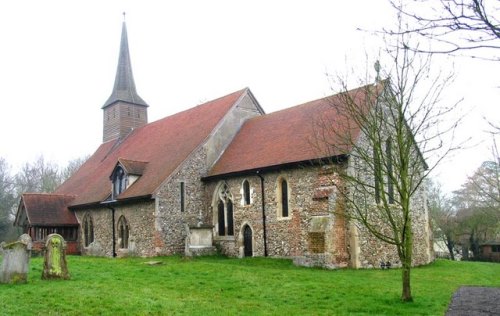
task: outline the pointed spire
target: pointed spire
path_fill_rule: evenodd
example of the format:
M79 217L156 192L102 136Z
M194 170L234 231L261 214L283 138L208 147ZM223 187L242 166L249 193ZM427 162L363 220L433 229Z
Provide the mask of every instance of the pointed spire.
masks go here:
M131 65L126 25L125 20L125 11L124 14L124 20L122 24L122 29L119 58L113 91L110 96L103 106L103 109L112 104L119 101L145 106L148 106L146 102L137 94Z

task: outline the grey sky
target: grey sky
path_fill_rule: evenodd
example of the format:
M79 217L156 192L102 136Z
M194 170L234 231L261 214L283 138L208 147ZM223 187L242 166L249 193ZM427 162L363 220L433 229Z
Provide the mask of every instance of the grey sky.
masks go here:
M148 118L152 121L246 87L250 88L267 113L332 94L326 73L345 73L351 66L366 71L366 54L378 54L381 41L355 29L378 29L394 21L394 13L385 0L331 1L187 1L91 1L20 0L0 2L0 84L2 95L0 106L3 119L0 125L0 155L16 168L42 154L48 159L63 164L70 160L93 152L102 140L102 106L111 92L115 75L123 11L127 12L126 17L133 70L138 93L150 105ZM471 109L459 137L474 136L473 144L482 143L471 149L462 151L440 168L442 180L448 190L455 188L488 156L489 140L483 131L487 129L482 117L499 120L500 115L498 79L499 66L491 62L459 58L453 60L457 78L450 95L465 98L464 104Z

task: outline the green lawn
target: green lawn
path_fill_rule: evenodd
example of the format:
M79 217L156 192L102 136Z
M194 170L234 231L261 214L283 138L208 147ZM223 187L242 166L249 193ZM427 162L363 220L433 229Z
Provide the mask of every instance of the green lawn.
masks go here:
M68 281L41 281L43 258L31 258L29 284L17 285L0 284L0 315L123 315L174 314L197 315L270 314L279 315L325 315L443 315L454 291L461 285L500 286L500 264L467 262L438 261L428 266L412 269L414 303L400 303L400 271L396 269L388 270L327 270L296 267L289 260L257 258L239 259L229 259L221 257L207 257L188 260L180 257L138 258L117 259L70 256L67 260L72 279ZM148 265L144 263L151 260L162 261L162 265Z

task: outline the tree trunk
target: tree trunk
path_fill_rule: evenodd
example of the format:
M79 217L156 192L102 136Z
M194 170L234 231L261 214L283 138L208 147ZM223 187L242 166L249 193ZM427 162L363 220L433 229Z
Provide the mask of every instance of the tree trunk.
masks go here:
M454 253L454 243L450 236L446 236L446 245L448 249L450 255L450 259L454 261L455 260Z
M412 229L411 220L406 220L403 236L403 240L402 255L400 257L402 264L402 294L401 298L403 302L412 302L413 300L411 292L410 274L412 262L413 240L413 234Z
M402 293L401 300L405 302L409 302L413 301L413 299L411 293L410 275L411 269L411 261L409 265L407 262L403 263L402 276L402 282L403 286L402 289Z

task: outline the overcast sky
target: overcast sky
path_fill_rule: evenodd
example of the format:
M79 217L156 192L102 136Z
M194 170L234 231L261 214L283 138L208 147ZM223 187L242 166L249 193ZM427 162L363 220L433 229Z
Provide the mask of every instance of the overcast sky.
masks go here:
M354 66L365 72L367 55L377 55L380 51L381 39L356 29L377 30L394 22L395 14L386 0L319 1L93 1L18 0L0 2L0 107L2 119L0 123L0 153L15 169L24 163L33 161L40 155L62 165L72 159L93 153L102 140L102 106L111 93L117 64L121 27L125 10L133 70L138 93L149 105L149 120L153 121L248 86L267 113L326 96L331 94L331 86L325 73L342 74ZM455 83L448 92L457 99L463 97L469 113L458 137L472 136L474 147L462 151L441 166L439 175L447 191L457 188L482 161L490 158L490 142L483 116L499 122L500 81L498 77L500 66L496 63L465 58L443 59L435 65L436 69L447 68L452 61L457 74Z

